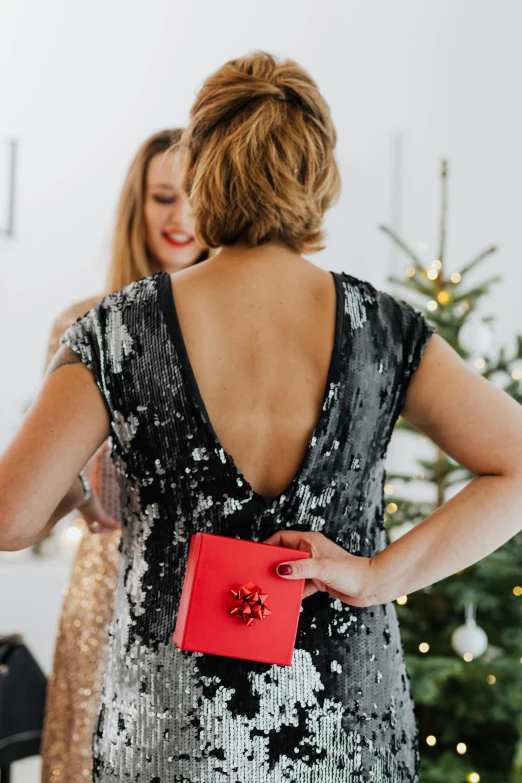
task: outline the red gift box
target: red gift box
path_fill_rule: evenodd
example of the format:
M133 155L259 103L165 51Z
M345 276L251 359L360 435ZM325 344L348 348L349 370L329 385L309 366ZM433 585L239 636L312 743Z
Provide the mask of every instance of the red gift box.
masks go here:
M309 553L289 548L203 533L197 533L192 537L173 642L181 649L288 666L291 666L305 580L284 580L276 574L276 566L282 562L309 558Z

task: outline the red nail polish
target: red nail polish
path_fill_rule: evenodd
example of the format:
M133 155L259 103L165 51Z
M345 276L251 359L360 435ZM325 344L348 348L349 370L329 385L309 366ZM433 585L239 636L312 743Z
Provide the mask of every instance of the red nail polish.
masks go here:
M287 564L282 564L277 567L278 574L283 575L289 575L292 573L292 569L291 565Z

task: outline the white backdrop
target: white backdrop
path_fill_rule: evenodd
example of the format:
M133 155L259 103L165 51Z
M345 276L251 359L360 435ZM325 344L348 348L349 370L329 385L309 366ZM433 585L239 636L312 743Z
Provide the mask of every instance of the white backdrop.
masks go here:
M128 163L143 138L160 128L185 124L195 91L205 76L229 58L260 48L296 59L312 73L330 103L339 134L339 159L344 182L343 198L327 220L330 238L328 248L317 260L321 265L344 270L384 287L387 274L403 267L375 226L381 221L395 221L414 246L427 241L426 260L435 257L438 216L438 174L440 158L450 158L450 264L457 269L475 252L494 242L502 248L493 265L504 278L490 299L490 311L498 315L497 332L501 341L510 341L522 327L519 316L522 275L519 218L522 211L522 114L518 97L522 58L519 36L522 28L522 4L517 0L423 0L264 0L256 5L239 0L92 0L84 5L63 0L4 0L0 7L0 231L5 219L5 140L19 139L16 237L0 240L0 446L6 442L39 383L51 321L69 303L100 291L117 197ZM0 629L9 630L15 623L29 635L45 668L49 663L66 563L41 570L0 563ZM38 768L31 762L18 768L13 783L34 783ZM28 609L38 593L38 623Z
M229 58L259 47L295 58L313 74L330 103L339 134L339 157L345 185L344 197L329 219L331 242L320 264L347 270L383 286L391 255L385 239L376 233L376 222L392 218L390 184L394 168L389 159L390 138L402 137L401 204L394 203L394 214L401 213L403 231L414 244L427 240L433 254L438 214L438 160L448 155L452 169L450 200L450 257L456 266L476 250L496 240L503 250L496 263L505 277L490 302L499 315L499 333L508 340L518 328L518 302L522 279L519 235L522 117L517 97L521 58L517 35L522 25L522 5L516 0L505 0L500 6L488 0L424 0L330 0L266 0L259 6L236 0L192 0L183 4L174 0L94 0L82 5L61 0L4 0L0 7L0 141L13 137L20 139L16 239L0 239L0 365L3 376L0 443L5 442L22 407L38 385L50 322L61 308L100 289L118 191L131 156L146 135L162 127L185 123L195 90L207 74ZM0 163L0 211L6 187Z

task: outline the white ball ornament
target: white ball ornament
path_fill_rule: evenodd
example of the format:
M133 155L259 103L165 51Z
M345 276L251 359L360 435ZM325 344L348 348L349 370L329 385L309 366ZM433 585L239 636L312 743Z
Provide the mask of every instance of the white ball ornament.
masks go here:
M474 608L472 604L466 605L466 620L465 624L458 627L453 633L451 639L451 643L454 650L461 656L471 655L474 659L479 657L484 654L488 647L488 639L486 634L483 629L477 626L474 616Z
M492 385L499 389L503 389L508 384L510 380L509 375L501 371L502 372L497 372L490 375L488 379Z
M480 357L486 355L492 346L494 338L494 332L488 324L476 317L469 317L459 330L458 335L458 341L461 347L470 354L471 357Z

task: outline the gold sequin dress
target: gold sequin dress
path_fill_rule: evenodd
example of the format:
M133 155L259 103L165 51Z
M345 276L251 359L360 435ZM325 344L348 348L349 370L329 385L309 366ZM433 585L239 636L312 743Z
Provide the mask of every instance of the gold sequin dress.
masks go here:
M85 525L65 597L59 624L52 672L49 679L46 715L42 748L42 783L92 783L92 735L98 711L108 645L108 628L113 614L114 594L120 557L118 549L121 533L92 535ZM60 337L69 326L96 304L100 296L77 303L59 316L53 327L47 359L48 363L58 350Z

